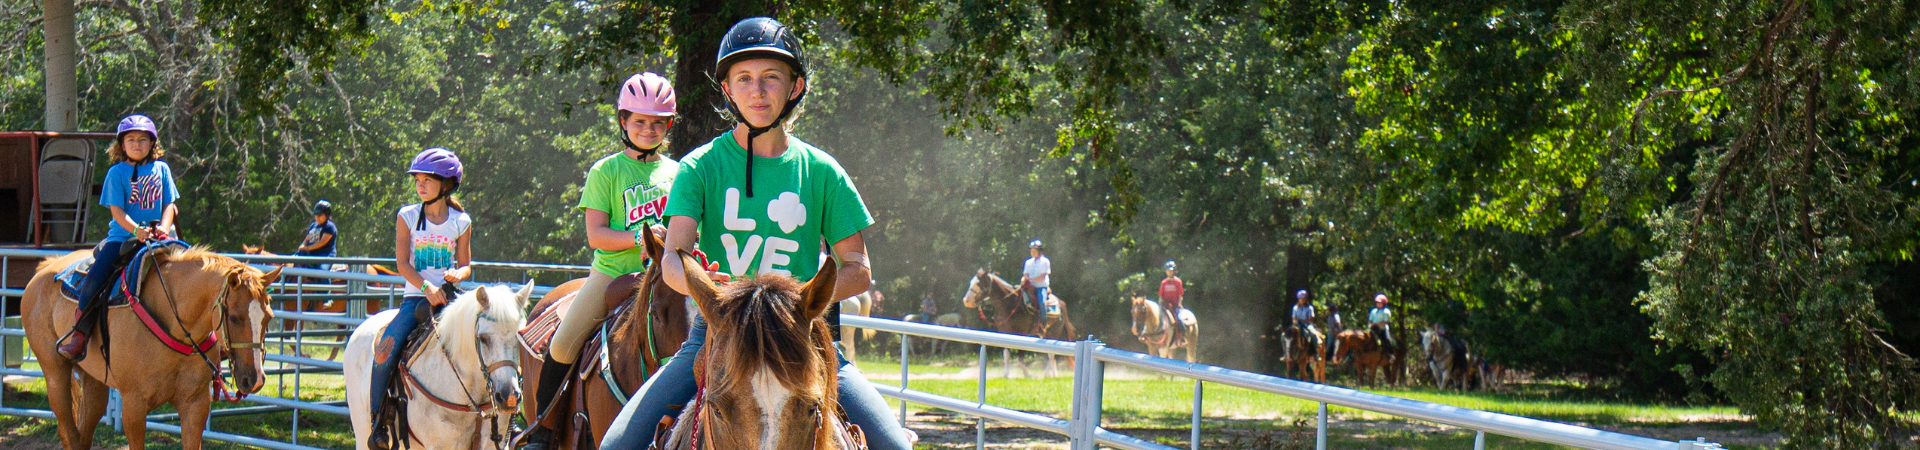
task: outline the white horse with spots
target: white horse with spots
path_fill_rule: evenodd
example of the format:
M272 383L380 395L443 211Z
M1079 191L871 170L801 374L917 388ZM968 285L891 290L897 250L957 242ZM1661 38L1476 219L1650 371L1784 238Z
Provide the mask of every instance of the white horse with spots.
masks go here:
M431 336L424 337L415 354L396 369L397 383L405 386L408 394L405 409L412 448L504 448L506 439L493 443L495 436L510 438L510 415L517 410L520 396L519 343L517 331L525 325L523 312L533 289L530 283L516 293L503 285L486 286L460 295L442 311ZM374 314L355 330L347 345L345 366L346 392L358 450L367 450L372 431L369 388L373 357L373 347L398 309Z

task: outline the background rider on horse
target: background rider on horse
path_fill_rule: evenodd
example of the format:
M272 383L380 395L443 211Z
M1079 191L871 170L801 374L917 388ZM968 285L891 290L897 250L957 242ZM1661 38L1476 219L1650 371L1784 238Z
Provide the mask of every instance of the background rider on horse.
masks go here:
M1041 239L1035 239L1029 244L1031 257L1024 262L1022 274L1022 286L1029 296L1036 311L1046 315L1053 314L1045 308L1050 290L1051 266L1050 261L1044 254L1044 247Z
M1184 309L1183 298L1185 289L1184 281L1177 276L1177 266L1174 260L1169 260L1164 265L1166 277L1159 285L1159 295L1167 317L1169 326L1173 333L1172 342L1180 342L1184 337L1185 329L1180 318L1180 312Z

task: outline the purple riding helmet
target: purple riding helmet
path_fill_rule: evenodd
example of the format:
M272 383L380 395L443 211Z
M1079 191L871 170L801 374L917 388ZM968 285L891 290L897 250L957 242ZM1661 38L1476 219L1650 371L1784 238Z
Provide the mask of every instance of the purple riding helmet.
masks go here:
M126 117L119 121L117 129L116 138L117 138L131 131L144 131L148 133L156 140L158 139L158 131L156 126L150 118L144 115L138 114L134 114Z
M427 222L425 218L426 206L450 197L451 193L458 189L463 172L463 166L456 154L444 148L435 147L421 151L412 161L407 172L412 175L416 173L433 175L442 179L447 183L437 197L423 203L416 221L416 230L423 230Z

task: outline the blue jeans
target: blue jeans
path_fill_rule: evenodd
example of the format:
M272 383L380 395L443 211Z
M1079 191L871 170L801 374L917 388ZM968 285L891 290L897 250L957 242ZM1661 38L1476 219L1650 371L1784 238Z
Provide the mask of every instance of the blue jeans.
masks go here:
M693 374L693 361L705 344L707 323L696 315L687 340L666 365L643 385L634 399L625 405L618 416L614 419L599 447L612 449L647 448L661 419L668 416L678 416L682 408L695 396L697 388ZM885 401L852 363L840 357L838 394L840 403L849 420L861 427L871 450L912 450L908 437Z
M1047 313L1045 302L1049 294L1049 287L1034 287L1033 292L1033 305L1038 313L1044 317Z
M127 240L104 240L96 246L93 263L89 266L89 271L80 284L79 289L80 298L76 299L79 304L78 310L84 312L90 309L96 300L114 280L113 271L119 264L120 256L127 243ZM80 324L76 326L85 326Z
M405 296L395 316L384 331L381 338L375 343L374 362L370 384L370 396L369 410L375 412L380 411L382 401L393 373L400 361L400 354L406 346L409 335L421 324L416 309L431 307L431 315L437 315L444 306L433 307L425 296Z

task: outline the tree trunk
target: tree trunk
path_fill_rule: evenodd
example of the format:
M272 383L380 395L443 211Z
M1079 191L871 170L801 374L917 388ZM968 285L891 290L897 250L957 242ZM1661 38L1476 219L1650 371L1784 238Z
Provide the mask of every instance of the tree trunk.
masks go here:
M734 23L750 17L775 15L777 6L774 2L747 0L735 0L722 2L691 2L681 5L672 25L676 43L675 84L678 117L670 134L670 153L677 160L692 150L709 142L733 125L717 112L725 109L724 100L717 85L718 75L711 73L717 60L719 43L724 34Z
M75 6L73 0L42 0L45 61L45 111L43 129L49 131L72 131L77 129L77 51L75 23Z

